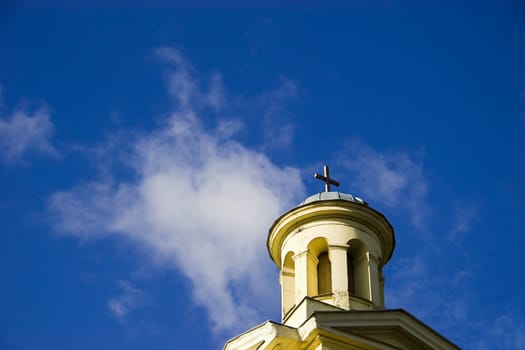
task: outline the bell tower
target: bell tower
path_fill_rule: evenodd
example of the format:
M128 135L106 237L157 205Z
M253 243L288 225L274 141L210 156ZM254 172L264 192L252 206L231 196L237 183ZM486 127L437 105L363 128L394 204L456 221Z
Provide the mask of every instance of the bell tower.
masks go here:
M385 309L383 266L390 260L396 243L392 226L381 213L373 209L363 200L348 194L331 191L331 185L339 186L339 182L331 178L326 164L323 175L313 175L325 183L325 191L308 197L301 203L276 219L269 229L267 247L270 257L279 270L279 280L281 287L281 306L282 324L268 321L228 341L225 346L225 350L302 349L311 350L382 349L460 349L452 343L402 309Z
M325 191L307 198L299 206L278 217L270 229L267 243L267 247L272 259L280 271L282 310L282 320L286 324L293 312L300 303L306 297L346 310L361 310L384 309L384 280L382 269L391 256L395 245L393 228L382 214L369 207L365 201L352 195L335 192L329 192L331 184L338 186L339 182L329 178L329 168L324 166L324 175L314 174L315 177L325 182Z
M347 310L364 310L381 309L385 308L384 295L384 278L381 270L391 256L395 245L393 229L383 215L367 206L365 202L350 195L334 192L323 192L316 195L308 197L302 204L279 217L270 228L267 244L270 255L280 271L282 306L282 318L285 322L288 315L303 299L307 297Z

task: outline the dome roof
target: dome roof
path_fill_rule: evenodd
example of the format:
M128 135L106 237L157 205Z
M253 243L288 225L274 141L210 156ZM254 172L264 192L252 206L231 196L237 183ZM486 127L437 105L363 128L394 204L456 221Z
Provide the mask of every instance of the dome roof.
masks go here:
M339 192L322 192L315 194L308 197L299 205L303 205L318 201L333 200L344 200L357 203L368 206L368 203L362 199L358 197L352 196L352 195Z

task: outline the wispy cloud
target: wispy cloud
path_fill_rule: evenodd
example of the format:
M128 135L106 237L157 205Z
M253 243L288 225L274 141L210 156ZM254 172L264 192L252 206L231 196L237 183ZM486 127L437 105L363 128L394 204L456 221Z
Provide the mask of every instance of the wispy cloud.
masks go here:
M339 161L344 168L350 172L349 182L359 190L363 198L385 207L394 207L404 210L410 217L411 222L418 228L422 228L425 216L429 210L426 202L427 186L427 181L424 176L421 163L416 160L407 152L388 152L382 153L357 140L351 140L344 145Z
M387 276L386 293L386 300L388 308L402 308L413 314L431 327L435 329L466 348L473 349L525 349L525 325L521 320L518 313L521 305L516 305L509 301L508 307L500 309L490 308L488 304L483 308L484 303L480 300L476 290L472 288L475 276L466 265L464 269L447 274L447 267L435 262L444 260L440 252L434 253L430 252L407 259L397 260ZM490 348L485 344L491 344Z
M476 218L477 210L476 206L473 204L468 204L456 202L454 205L454 210L455 216L453 226L450 232L449 237L449 241L454 241L459 240L460 236L470 231L473 220Z
M169 65L168 88L177 106L161 128L126 140L133 140L121 148L132 149L124 166L131 171L125 178L119 177L123 170L116 165L104 171L100 178L54 194L50 199L50 209L56 228L62 232L87 239L94 239L112 235L131 241L149 252L152 260L169 268L175 267L191 281L193 300L206 308L215 329L241 329L260 320L258 314L270 304L277 310L276 279L264 249L267 230L274 218L297 202L305 193L298 169L276 166L263 153L250 149L231 138L231 134L224 130L226 124L238 128L238 122L221 120L217 128L207 128L202 124L200 112L217 106L216 99L202 98L210 95L200 90L189 64L177 50L162 48L156 52ZM114 303L113 310L117 313L122 304ZM252 300L266 300L256 306Z
M142 291L134 287L127 281L120 280L119 283L120 293L117 297L113 298L108 301L107 306L111 313L117 318L122 321L125 321L129 313L139 307L143 300L143 295Z
M209 81L209 86L208 91L205 95L206 102L211 106L217 110L220 110L226 103L226 98L224 90L224 85L220 73L216 72L211 77Z
M522 320L522 315L518 315L512 312L506 312L497 317L488 329L488 332L493 339L493 343L498 344L501 349L515 349L520 350L525 349L525 324Z
M58 152L53 146L50 141L54 127L50 117L48 109L44 107L40 107L34 111L30 112L21 108L15 110L5 116L0 114L0 159L7 163L10 163L22 161L29 153L36 153L54 157L58 156Z
M466 341L458 337L457 329L453 329L451 325L463 324L467 322L466 316L470 310L471 303L470 296L462 286L470 275L464 271L459 271L449 276L443 272L441 267L432 262L439 258L435 255L426 254L398 260L392 265L387 278L386 291L387 308L402 308L413 314L431 327L449 336L452 341Z
M290 120L291 115L286 107L286 102L291 99L296 97L298 89L296 83L282 75L281 82L278 88L270 91L259 96L259 105L264 109L263 121L264 149L284 149L289 147L293 141L294 133L294 127Z
M194 77L195 68L184 57L180 50L170 47L160 47L154 50L154 52L158 59L167 64L168 70L168 81L167 85L170 93L179 104L179 108L185 110L208 108L218 111L227 105L227 99L222 77L219 72L214 72L209 79L207 91L202 91L199 87L199 81Z

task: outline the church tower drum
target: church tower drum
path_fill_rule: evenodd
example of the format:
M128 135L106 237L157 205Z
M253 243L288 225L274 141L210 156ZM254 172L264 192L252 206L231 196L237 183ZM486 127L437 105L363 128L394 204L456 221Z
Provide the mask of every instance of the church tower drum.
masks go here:
M384 278L381 270L391 256L395 245L394 233L391 225L383 215L371 208L363 201L350 195L337 192L323 192L307 198L299 205L277 219L270 229L267 244L271 258L280 270L280 276L282 303L282 318L285 323L290 312L306 297L312 298L345 310L384 309Z

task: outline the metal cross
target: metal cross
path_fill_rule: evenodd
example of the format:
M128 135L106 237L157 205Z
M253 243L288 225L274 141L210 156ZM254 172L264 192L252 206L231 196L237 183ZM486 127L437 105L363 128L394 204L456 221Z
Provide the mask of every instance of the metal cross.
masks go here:
M319 179L325 183L325 190L326 192L330 192L330 185L339 186L340 184L338 181L334 180L329 177L329 169L327 165L324 165L324 176L317 173L314 174L314 177L318 179Z

